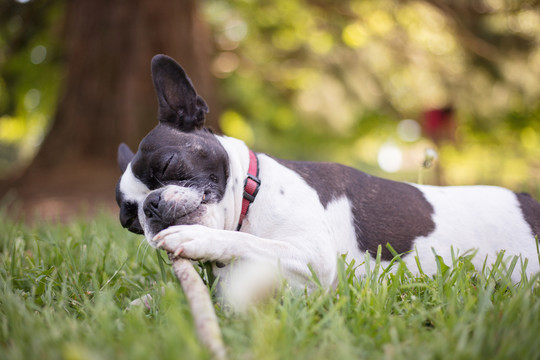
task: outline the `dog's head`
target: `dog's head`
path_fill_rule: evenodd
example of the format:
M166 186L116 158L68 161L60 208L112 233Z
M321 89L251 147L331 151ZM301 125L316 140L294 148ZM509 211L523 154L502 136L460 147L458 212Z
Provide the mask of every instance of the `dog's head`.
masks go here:
M219 214L219 204L225 194L229 168L227 152L210 130L203 128L208 107L204 100L197 94L189 78L181 67L172 59L163 55L156 55L152 61L152 76L159 104L159 123L141 142L135 155L126 144L120 144L118 151L118 163L123 173L116 187L116 199L120 209L120 219L122 226L135 233L144 234L148 240L160 231L172 225L199 224L214 227L222 226Z

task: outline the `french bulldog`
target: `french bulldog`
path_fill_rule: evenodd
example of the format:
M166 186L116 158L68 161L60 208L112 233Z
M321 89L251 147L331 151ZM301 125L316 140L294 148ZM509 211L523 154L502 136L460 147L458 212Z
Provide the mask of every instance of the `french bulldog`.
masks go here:
M158 124L141 142L135 155L124 143L118 149L118 162L123 173L115 190L122 226L135 233L144 234L150 246L164 249L176 256L211 263L214 274L220 279L218 288L225 301L242 307L263 294L279 279L285 279L292 288L306 289L315 274L322 286L330 287L336 284L338 255L346 255L346 260L361 264L368 260L374 263L379 248L382 264L386 267L397 252L411 271L433 274L437 271L437 255L450 265L454 256L474 251L473 264L479 268L496 260L499 252L504 250L506 256L521 256L522 260L528 259L527 276L540 271L535 236L540 235L540 204L528 195L493 186L459 186L439 187L392 181L372 176L352 168L332 163L300 162L279 159L252 151L240 140L215 134L205 127L205 116L209 109L180 65L166 55L156 55L151 62L152 77L159 104ZM513 271L512 280L521 280L520 271ZM365 266L357 266L356 271L360 277L365 271Z

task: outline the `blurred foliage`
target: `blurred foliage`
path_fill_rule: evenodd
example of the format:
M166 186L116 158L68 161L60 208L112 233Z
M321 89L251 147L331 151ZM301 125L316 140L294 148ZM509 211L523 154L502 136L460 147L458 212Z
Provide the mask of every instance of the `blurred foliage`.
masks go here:
M31 159L46 133L56 106L62 73L61 48L61 29L63 1L53 0L37 0L30 3L4 0L0 2L0 174L26 163Z
M339 161L373 173L381 173L381 152L399 157L398 172L387 176L413 181L418 179L426 148L436 146L427 137L405 136L399 130L403 119L415 119L421 125L424 110L452 105L456 111L457 128L456 142L439 145L439 159L447 183L468 183L487 182L538 188L533 179L540 177L540 23L539 0L401 0L278 0L271 2L248 0L207 0L202 3L204 15L211 28L216 49L211 72L221 80L219 90L224 109L220 122L225 133L242 139L257 150L289 158ZM62 67L59 30L63 2L59 0L35 0L24 4L4 0L0 7L0 114L6 114L0 120L0 147L23 143L38 144L54 108ZM40 45L46 49L44 61L32 64L32 55ZM426 171L424 182L433 182L433 171Z
M425 110L451 105L456 109L457 142L441 146L439 156L448 183L496 182L511 185L523 184L536 186L531 179L540 178L540 55L540 14L537 1L493 0L458 1L431 0L419 1L364 0L334 1L310 0L280 0L264 3L247 0L206 1L206 15L212 27L217 51L212 72L222 80L221 95L227 109L221 118L224 131L245 141L256 148L281 156L303 159L335 160L380 174L380 157L383 149L396 149L400 164L398 174L388 176L416 182L425 149L435 145L427 139L403 139L398 130L402 119L415 119L419 125ZM433 175L428 172L426 181L433 181Z

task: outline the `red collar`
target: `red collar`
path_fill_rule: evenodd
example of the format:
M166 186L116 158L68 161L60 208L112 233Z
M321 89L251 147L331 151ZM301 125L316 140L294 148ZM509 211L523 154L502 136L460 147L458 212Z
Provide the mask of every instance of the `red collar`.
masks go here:
M238 232L241 229L243 221L247 214L249 207L254 200L258 193L261 182L259 178L259 167L258 158L254 151L249 150L249 155L250 160L249 164L248 173L246 178L244 182L244 190L242 202L242 208L237 229Z

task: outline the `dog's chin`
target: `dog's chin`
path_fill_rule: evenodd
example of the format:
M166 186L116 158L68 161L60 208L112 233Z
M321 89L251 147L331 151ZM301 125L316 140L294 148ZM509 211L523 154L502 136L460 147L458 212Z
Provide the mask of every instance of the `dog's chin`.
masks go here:
M206 207L202 204L191 212L183 216L175 218L164 218L166 217L155 219L146 219L144 229L144 233L147 240L151 245L155 247L155 245L152 240L158 233L172 226L183 225L204 225L204 216L206 212Z

